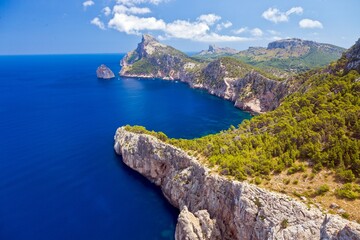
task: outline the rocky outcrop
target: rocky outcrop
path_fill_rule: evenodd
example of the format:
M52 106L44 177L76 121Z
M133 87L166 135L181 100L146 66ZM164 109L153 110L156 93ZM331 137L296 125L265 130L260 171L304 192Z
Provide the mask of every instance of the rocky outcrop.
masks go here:
M235 106L241 109L252 112L261 113L273 110L278 107L282 99L297 89L298 85L294 84L292 79L281 81L273 80L263 75L237 60L228 58L221 58L210 63L205 67L196 75L194 73L182 76L182 80L189 83L191 87L206 89L209 93L233 102Z
M105 65L103 64L99 66L96 71L97 77L97 78L102 79L110 79L115 77L114 73Z
M134 51L129 52L121 61L122 68L119 75L126 77L135 77L156 78L160 78L164 79L171 80L179 79L182 71L183 71L187 63L192 63L192 60L183 53L169 46L163 44L158 41L153 37L149 35L143 35L142 40Z
M293 92L298 88L291 84L291 80L281 81L272 80L263 76L255 71L252 71L240 80L235 82L234 87L234 95L232 99L235 103L235 106L245 110L259 113L268 111L273 110L279 106L282 99Z
M268 44L267 50L280 49L285 49L290 51L294 51L298 50L301 55L306 55L310 50L311 49L316 49L324 53L328 53L333 54L339 57L340 57L342 53L345 49L330 44L314 42L314 41L305 40L294 38L290 38L292 39L287 39L279 40L272 42Z
M345 71L347 72L351 70L355 70L360 73L360 39L357 40L357 41L345 54L346 59L348 60L345 67Z
M195 57L207 57L211 58L213 56L224 56L236 54L238 51L235 49L234 49L227 47L218 47L214 45L209 45L209 48L206 50L204 50L195 55Z
M316 208L311 208L284 195L265 190L244 182L232 181L212 173L211 170L200 164L195 158L190 156L180 149L165 143L151 136L129 132L120 127L115 134L115 151L122 156L124 163L144 176L161 188L164 195L172 205L181 210L179 217L175 236L177 240L188 239L239 239L243 240L282 239L360 239L360 225L343 219L338 216L327 214Z
M209 213L205 210L200 210L194 213L189 212L186 206L184 206L179 215L178 220L177 227L176 225L175 239L187 239L191 240L212 239L221 239L220 232L216 225L216 220L210 218Z

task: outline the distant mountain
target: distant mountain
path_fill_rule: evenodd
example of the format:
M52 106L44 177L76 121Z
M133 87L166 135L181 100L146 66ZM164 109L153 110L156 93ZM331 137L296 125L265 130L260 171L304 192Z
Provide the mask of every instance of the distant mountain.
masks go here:
M303 72L314 68L326 66L331 62L340 58L342 54L346 49L329 44L327 44L293 38L294 39L288 39L280 40L269 43L267 48L257 47L256 48L252 47L247 50L238 53L233 56L249 64L262 68L276 68L289 73L294 73Z
M279 77L286 77L300 72L304 72L317 67L323 67L340 58L342 54L346 49L334 45L293 38L270 42L266 48L262 47L250 47L249 49L242 51L236 51L235 49L227 48L218 48L211 45L208 50L204 50L197 54L192 56L197 59L205 61L211 61L226 56L231 56L249 64L258 67Z
M204 50L192 56L192 57L200 59L215 59L220 57L229 56L233 55L239 52L238 50L226 47L218 47L214 45L209 45L209 46L208 50Z

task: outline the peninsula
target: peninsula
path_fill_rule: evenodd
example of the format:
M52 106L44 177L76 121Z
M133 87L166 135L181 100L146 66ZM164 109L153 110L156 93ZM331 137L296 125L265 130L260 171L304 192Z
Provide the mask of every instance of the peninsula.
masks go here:
M118 128L116 132L114 150L122 157L125 164L137 171L159 186L170 203L181 210L174 238L182 239L360 239L359 211L360 205L360 163L359 159L360 149L359 132L360 94L360 39L336 61L322 68L298 73L292 73L284 79L264 69L251 66L233 57L221 57L210 62L197 60L157 41L151 36L145 35L137 49L127 54L121 62L122 66L121 75L131 77L154 77L166 80L178 80L186 82L192 87L202 88L215 95L232 101L240 108L262 114L220 133L192 140L170 139L163 133L151 132L140 126ZM292 46L292 40L285 40L281 47ZM280 45L270 44L272 50Z

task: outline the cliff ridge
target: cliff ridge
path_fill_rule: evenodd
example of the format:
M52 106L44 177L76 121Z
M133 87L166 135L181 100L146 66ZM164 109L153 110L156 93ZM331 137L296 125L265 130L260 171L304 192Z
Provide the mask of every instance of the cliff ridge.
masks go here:
M178 220L175 236L177 240L184 239L240 239L244 240L251 239L255 240L266 239L360 239L360 225L341 218L339 216L323 213L321 209L307 206L287 196L265 190L244 182L233 181L212 173L210 169L202 165L195 159L180 149L165 143L149 135L133 133L125 130L124 126L116 131L114 150L123 157L123 162L131 168L137 171L161 188L165 196L170 203L181 210Z

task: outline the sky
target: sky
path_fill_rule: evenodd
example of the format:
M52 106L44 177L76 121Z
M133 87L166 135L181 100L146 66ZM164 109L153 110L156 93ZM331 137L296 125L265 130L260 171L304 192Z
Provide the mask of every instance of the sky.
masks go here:
M124 53L135 48L143 33L152 34L162 42L186 52L194 52L207 49L209 44L242 50L252 46L266 46L269 42L286 38L298 38L320 42L329 43L343 47L348 48L360 37L360 0L254 0L250 1L240 0L38 0L34 1L26 0L0 0L0 55L45 54L98 53Z

